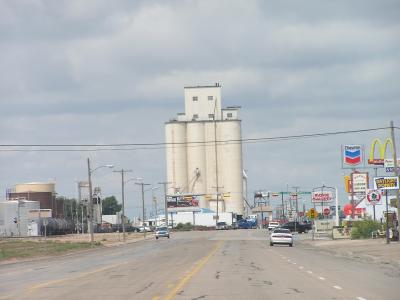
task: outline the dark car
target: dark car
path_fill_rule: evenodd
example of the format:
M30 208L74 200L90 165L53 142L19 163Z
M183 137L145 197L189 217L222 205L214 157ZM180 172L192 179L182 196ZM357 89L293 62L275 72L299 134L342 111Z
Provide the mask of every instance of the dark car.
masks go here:
M302 223L295 221L290 221L292 222L288 222L282 225L281 224L281 228L289 229L291 232L306 233L310 230L311 230L311 224L309 223Z

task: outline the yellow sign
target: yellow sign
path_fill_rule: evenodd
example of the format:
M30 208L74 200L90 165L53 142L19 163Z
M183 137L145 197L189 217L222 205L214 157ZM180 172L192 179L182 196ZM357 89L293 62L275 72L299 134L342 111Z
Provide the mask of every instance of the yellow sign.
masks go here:
M348 193L351 193L351 177L349 175L345 175L347 176L344 176L345 187L345 191Z
M384 165L384 161L388 146L390 143L390 148L393 154L394 148L392 140L390 138L386 138L385 142L383 144L378 138L374 139L371 145L370 154L370 156L368 160L368 164L377 165ZM378 144L379 155L378 158L375 158L375 148Z
M397 177L377 177L375 178L374 179L374 188L377 189L388 190L392 190L399 189L399 178Z
M311 208L306 214L308 218L313 219L314 219L318 216L318 212L313 208Z

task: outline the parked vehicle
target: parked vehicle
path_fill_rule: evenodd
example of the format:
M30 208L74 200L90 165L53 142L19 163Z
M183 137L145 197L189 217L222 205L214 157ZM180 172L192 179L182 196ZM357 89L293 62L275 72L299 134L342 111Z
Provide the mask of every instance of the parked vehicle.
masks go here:
M247 220L242 219L242 221L241 219L238 223L238 228L241 229L251 229L253 224L252 223L247 221Z
M226 222L217 222L216 227L217 230L225 230L229 229L229 227Z
M272 221L268 223L268 230L270 230L270 231L275 229L276 228L280 226L279 222L273 221Z
M312 223L302 223L295 221L290 221L292 222L288 222L282 225L281 224L281 228L289 229L291 232L306 233L310 230L312 229L311 224Z
M167 227L157 227L155 231L155 236L157 240L160 237L165 237L170 238L170 236L169 231Z
M289 229L279 228L277 228L271 233L270 238L270 246L274 246L274 244L286 244L290 246L291 248L293 245L293 236Z

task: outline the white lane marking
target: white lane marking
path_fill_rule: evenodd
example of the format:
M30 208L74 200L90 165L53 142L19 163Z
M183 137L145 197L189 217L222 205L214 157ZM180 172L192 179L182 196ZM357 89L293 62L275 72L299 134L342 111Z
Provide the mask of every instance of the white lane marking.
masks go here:
M336 285L332 287L336 288L334 289L342 290L342 287Z
M299 269L304 269L304 267L303 266L299 266Z
M358 297L355 299L362 300L367 300L367 299L362 297Z
M298 263L294 262L292 264L296 265Z
M312 274L313 272L309 270L308 269L307 273Z
M318 277L319 279L324 281L326 279L323 277Z

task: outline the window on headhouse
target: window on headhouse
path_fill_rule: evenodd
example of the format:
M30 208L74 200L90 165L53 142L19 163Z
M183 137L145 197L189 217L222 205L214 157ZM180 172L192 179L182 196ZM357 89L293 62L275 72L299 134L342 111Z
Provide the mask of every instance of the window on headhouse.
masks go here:
M233 114L231 113L227 113L227 117L230 118L234 117L233 116Z
M214 119L214 114L210 114L208 115L209 119Z
M213 96L208 96L208 100L213 100Z
M198 101L198 97L197 96L193 96L192 99L194 101Z

